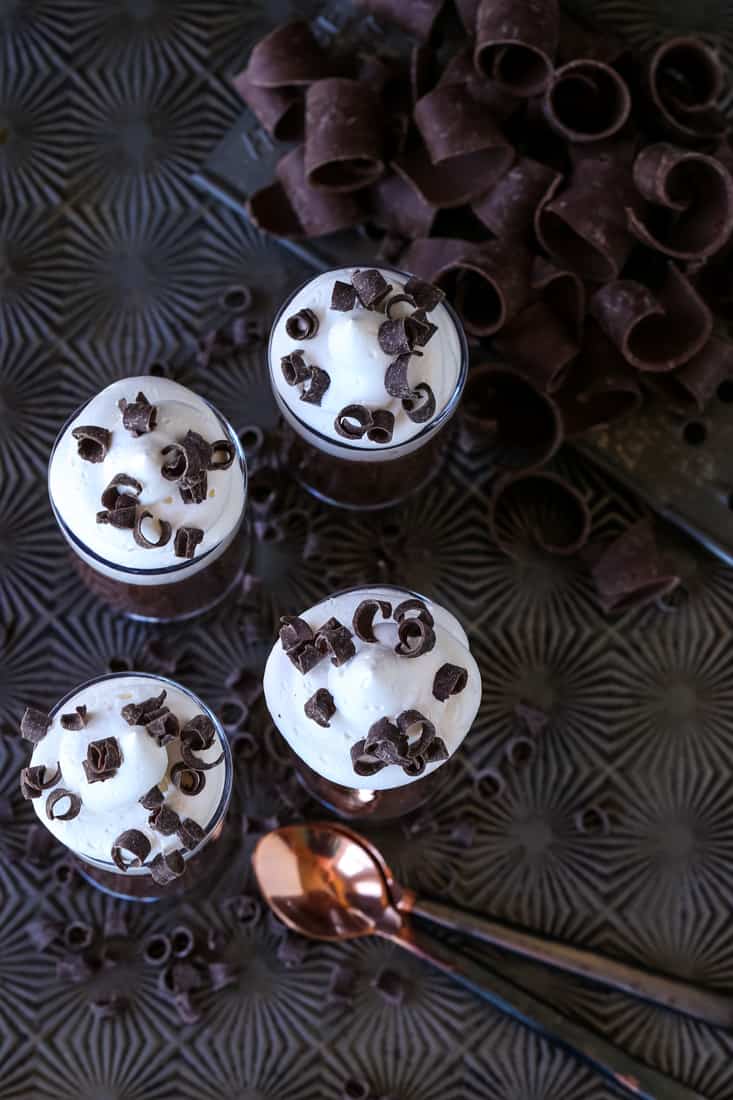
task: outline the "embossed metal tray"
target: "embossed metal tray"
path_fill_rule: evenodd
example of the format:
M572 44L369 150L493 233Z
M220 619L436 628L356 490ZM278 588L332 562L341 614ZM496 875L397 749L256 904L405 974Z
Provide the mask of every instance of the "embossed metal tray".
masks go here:
M190 183L209 153L243 114L229 83L255 39L294 10L292 4L209 0L44 0L0 7L0 255L0 1100L95 1098L338 1100L347 1075L365 1079L375 1094L407 1100L509 1099L610 1100L613 1091L572 1058L383 944L364 941L346 947L289 945L263 914L255 924L238 918L230 897L254 890L248 860L258 830L313 808L299 803L260 700L251 700L242 671L260 672L279 613L302 608L343 584L380 580L411 585L453 608L467 626L484 680L483 708L462 756L459 781L418 819L374 832L405 883L492 914L720 989L733 986L733 808L732 570L678 532L664 527L659 538L685 583L671 612L651 609L604 617L581 561L553 559L529 545L512 561L492 545L487 525L488 456L457 446L442 476L402 508L362 519L324 508L290 483L281 484L273 514L257 521L251 571L235 603L195 625L163 630L129 622L103 609L78 583L47 505L44 465L56 430L73 408L108 381L159 364L215 402L256 450L259 428L274 425L262 339L278 302L310 269L310 261L257 234L235 211ZM211 894L178 904L125 907L92 890L71 874L61 849L39 850L16 784L26 748L14 732L25 702L49 705L73 685L105 669L156 668L180 679L217 708L236 743L238 763L227 872ZM732 1097L731 1037L581 982L483 951L488 962L714 1100ZM201 953L211 936L232 967L231 983L216 991L207 979L191 996L199 1020L184 1025L141 949L150 933L183 923L195 929ZM597 5L641 38L662 26L731 31L720 5L610 3ZM205 368L195 361L196 338L221 319L221 294L242 282L254 293L247 346ZM567 453L557 461L588 496L597 533L620 531L642 508L582 457ZM61 940L39 954L25 929L40 913L63 929L74 920L92 925L94 943L73 981ZM551 719L530 753L516 752L518 700L545 707ZM355 982L346 1006L328 993L334 965L348 966ZM383 970L399 973L400 1003L383 1000ZM105 1020L105 994L117 990L123 1011ZM324 6L303 1L294 8L311 16Z

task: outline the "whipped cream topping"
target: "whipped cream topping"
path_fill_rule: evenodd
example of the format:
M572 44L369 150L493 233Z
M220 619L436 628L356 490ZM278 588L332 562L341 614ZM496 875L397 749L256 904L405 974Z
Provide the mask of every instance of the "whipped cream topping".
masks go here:
M190 429L211 444L225 437L225 427L211 407L198 395L170 379L142 376L119 379L92 398L67 426L54 451L49 470L49 491L55 508L63 523L89 550L111 564L127 569L156 570L183 564L188 560L175 555L175 532L182 526L202 529L203 534L190 565L224 541L239 526L245 502L245 481L238 454L227 470L209 470L206 498L199 503L184 503L176 482L164 479L161 472L164 463L163 448L183 440ZM171 537L164 546L152 549L136 545L132 531L97 522L97 513L102 510L101 495L114 477L125 473L143 485L137 504L151 512L155 520L147 520L144 532L154 542L158 535L158 519L171 524ZM136 436L124 427L118 401L134 402L139 391L158 409L155 430ZM92 425L111 432L110 446L103 461L94 463L81 458L73 431L75 427Z
M423 600L434 619L435 645L431 651L415 658L397 655L397 623L376 616L374 623L375 644L352 638L356 654L338 668L326 656L304 675L293 665L278 639L269 656L264 675L264 694L272 719L295 753L313 770L328 780L346 787L378 790L402 786L415 781L398 764L391 764L371 776L358 776L354 770L350 747L366 737L369 728L383 716L394 722L401 713L414 708L433 723L450 756L458 749L474 720L481 700L481 681L478 667L470 652L467 636L456 618L439 605ZM300 617L315 631L332 616L353 632L353 614L360 603L368 598L389 601L393 608L414 594L402 589L368 587L334 596L302 613ZM447 663L467 670L466 688L441 702L432 694L436 672ZM305 715L304 705L321 688L330 692L336 709L326 729ZM434 771L441 763L428 764L422 776Z
M271 375L277 398L286 413L340 445L369 451L369 459L377 458L386 446L363 437L356 440L346 439L335 431L334 422L340 411L348 405L361 404L370 410L385 409L395 416L391 447L405 443L425 429L426 425L412 421L403 408L401 399L392 397L386 391L384 381L387 368L396 357L382 351L378 339L379 328L387 318L383 312L357 307L346 312L329 308L335 281L350 283L358 268L346 268L327 272L316 277L299 290L283 309L271 335L270 354ZM462 363L462 344L455 322L443 303L427 315L438 330L421 350L423 356L411 355L406 379L411 387L426 381L435 395L436 408L433 420L442 412L456 389ZM297 350L303 350L306 365L315 365L328 372L330 383L318 406L300 399L301 386L288 386L281 368L281 359ZM311 339L292 339L286 331L287 319L304 309L313 310L318 320L317 334ZM390 294L401 293L409 276L382 269L382 275L393 288ZM412 309L395 305L393 318L405 317Z
M58 709L44 738L34 748L30 766L45 765L49 777L59 764L62 774L56 783L31 801L38 817L56 838L81 857L110 863L112 844L124 830L137 829L144 833L152 845L146 864L159 854L182 848L181 841L175 834L166 837L152 828L148 821L150 813L138 800L157 784L164 796L164 804L181 817L193 819L205 830L210 824L223 795L227 759L205 772L205 785L198 795L187 795L170 781L170 769L181 760L179 739L160 747L143 726L131 726L121 715L124 705L141 702L166 690L165 703L182 725L204 711L197 700L181 689L159 679L132 674L104 679L80 689ZM83 767L89 743L115 737L123 759L112 778L89 783ZM80 813L69 820L49 819L46 813L47 798L59 787L81 797ZM86 725L78 731L62 728L60 718L83 705L87 706ZM205 763L215 760L223 750L218 732L210 749L195 752ZM148 873L144 868L130 868L127 874ZM63 813L68 803L59 803L59 813Z

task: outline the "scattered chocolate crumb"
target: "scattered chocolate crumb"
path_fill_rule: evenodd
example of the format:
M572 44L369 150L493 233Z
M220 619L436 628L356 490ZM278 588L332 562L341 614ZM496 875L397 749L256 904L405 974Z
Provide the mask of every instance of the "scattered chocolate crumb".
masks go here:
M330 305L330 309L344 312L353 310L356 306L357 296L354 286L337 279L334 283Z
M77 920L69 922L64 929L64 941L68 949L74 952L81 952L87 949L93 943L94 933L92 927L86 922Z
M159 716L160 712L165 712L168 708L163 706L167 695L165 688L157 697L150 697L138 703L131 703L122 707L121 716L130 725L145 725L154 718Z
M195 1006L188 992L180 992L175 994L174 999L174 1004L179 1017L182 1022L187 1025L192 1025L200 1021L201 1017L201 1010Z
M289 337L295 341L312 339L317 334L319 326L319 318L313 310L307 308L300 310L295 314L287 318L285 325L286 332Z
M304 711L307 717L320 726L326 728L330 727L330 718L336 713L336 707L331 693L326 689L320 688L304 703Z
M225 907L231 912L234 917L241 925L251 927L258 923L261 917L262 911L259 900L254 896L247 894L241 894L228 899L224 903Z
M362 600L355 610L352 620L352 624L355 635L361 640L367 643L376 643L377 639L374 633L373 626L375 615L380 612L384 620L388 620L392 614L392 606L390 602L373 598Z
M56 941L61 931L61 926L58 922L42 917L28 922L25 927L25 931L34 948L39 952L44 952Z
M170 772L170 778L173 785L183 793L191 797L198 795L205 788L206 778L205 772L196 770L189 767L181 761L173 765Z
M202 827L194 820L190 818L186 818L180 822L177 831L178 837L185 849L192 850L204 840L205 833Z
M171 536L171 526L169 522L164 520L159 520L159 535L156 541L149 540L142 530L142 525L145 519L154 519L153 513L146 509L141 509L136 515L133 531L133 537L137 545L143 548L150 549L159 548L167 544Z
M336 619L332 617L317 630L315 636L315 647L320 655L331 655L331 663L338 668L343 665L356 654L356 650L352 640L352 635L348 628L343 625Z
M473 844L475 830L472 822L468 819L461 819L454 824L449 833L449 840L458 847L467 850L471 848Z
M466 669L446 662L435 673L432 690L433 696L439 701L444 702L451 696L461 693L466 687L468 680L468 674Z
M218 991L236 983L238 980L238 969L226 960L213 960L208 963L208 968L209 984L212 990Z
M351 1004L355 989L357 976L355 970L343 964L336 963L331 971L326 992L327 1001L332 1004L338 1004L346 1006Z
M362 271L356 271L352 277L352 283L361 305L368 309L377 309L380 303L389 292L391 288L380 271L376 269L369 269Z
M46 801L46 815L51 820L59 820L63 821L70 820L78 816L81 809L82 801L78 795L63 788L56 788L48 797ZM68 799L68 807L63 813L54 813L55 808L63 799Z
M43 765L36 765L28 766L22 769L20 779L20 788L24 799L34 799L40 796L44 790L51 788L62 778L60 766L57 762L55 772Z
M71 954L59 959L56 962L56 975L59 980L66 981L76 985L80 985L90 979L93 973L93 968L87 959L80 955L75 955Z
M27 707L21 719L20 726L20 732L22 737L30 741L34 744L38 744L45 736L51 724L51 719L47 713L33 707Z
M166 886L185 871L185 864L180 850L175 850L165 855L158 853L148 866L153 880L157 885Z
M152 829L164 836L170 836L176 833L180 825L180 820L179 815L164 803L154 808L148 818L148 822Z
M404 1000L406 993L405 983L401 975L397 972L388 968L382 968L375 977L372 983L385 1002L395 1006L400 1005Z
M515 706L514 713L521 722L533 736L537 736L544 732L549 723L549 715L543 710L533 705L520 701Z
M73 429L71 434L78 441L77 451L82 460L100 464L105 458L109 449L112 436L108 430L94 426L80 426Z
M167 711L163 714L157 716L149 721L145 726L146 731L156 742L160 746L164 746L177 738L180 733L180 725L177 716L169 711Z
M109 737L88 743L86 758L82 763L83 768L88 783L103 782L113 777L121 765L122 761L122 755L119 743L115 737Z
M73 731L78 731L86 726L87 716L87 708L84 704L76 707L74 713L65 713L60 716L60 724L63 729Z
M76 865L71 856L55 864L52 873L54 884L64 891L69 892L79 884L79 877Z
M111 858L120 871L125 872L132 867L141 867L150 852L151 845L144 833L137 829L129 829L122 832L112 844L111 853ZM123 852L128 852L131 857L126 863Z
M277 959L287 968L293 968L302 965L308 952L309 943L307 939L288 930L278 944L276 951Z
M127 999L120 993L116 991L110 991L97 994L97 996L88 1002L90 1010L95 1017L100 1020L113 1019L124 1013L127 1007Z

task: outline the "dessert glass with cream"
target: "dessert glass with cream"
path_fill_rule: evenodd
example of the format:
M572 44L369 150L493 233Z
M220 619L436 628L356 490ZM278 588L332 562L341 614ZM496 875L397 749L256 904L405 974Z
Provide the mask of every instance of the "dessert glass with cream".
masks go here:
M311 794L343 817L386 820L411 811L431 796L443 779L442 765L456 753L474 721L481 700L481 678L464 630L449 611L406 589L383 586L365 586L338 593L299 615L283 617L279 639L269 655L264 676L264 694L272 719L290 747L299 777Z
M111 384L75 412L59 433L49 462L49 494L54 515L72 550L75 563L86 585L113 607L135 618L152 621L183 619L212 608L234 587L244 568L249 545L246 519L247 473L243 450L234 430L220 414L199 395L171 380L149 376L124 378Z
M269 346L269 368L274 395L285 422L293 471L304 487L326 502L356 509L375 509L395 503L422 486L438 469L449 438L448 426L458 404L468 372L468 347L459 319L440 289L402 272L385 268L364 270L345 268L323 273L297 289L280 309L272 328Z
M21 722L21 734L34 744L30 764L21 771L21 792L30 800L41 823L78 858L81 873L94 884L117 897L148 901L190 890L213 870L211 845L220 838L231 793L233 769L229 743L217 719L200 699L177 683L162 677L139 673L118 673L95 678L72 691L47 714L28 707Z

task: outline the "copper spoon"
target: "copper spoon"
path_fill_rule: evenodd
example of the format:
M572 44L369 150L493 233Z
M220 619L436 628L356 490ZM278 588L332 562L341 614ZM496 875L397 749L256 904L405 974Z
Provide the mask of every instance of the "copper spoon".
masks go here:
M262 894L279 918L297 933L317 939L339 941L370 935L383 936L442 971L506 1013L549 1038L568 1047L628 1094L648 1100L705 1100L700 1094L642 1063L579 1022L565 1017L558 1011L468 957L412 926L408 915L400 911L389 888L383 859L375 859L369 847L347 829L328 823L284 826L260 838L253 854L253 866Z
M380 869L394 904L403 913L410 913L510 952L648 1001L658 1006L688 1015L714 1027L733 1028L733 1000L727 996L621 962L591 951L503 924L432 899L423 898L397 883L381 852L367 839L338 821L331 826L366 849Z

